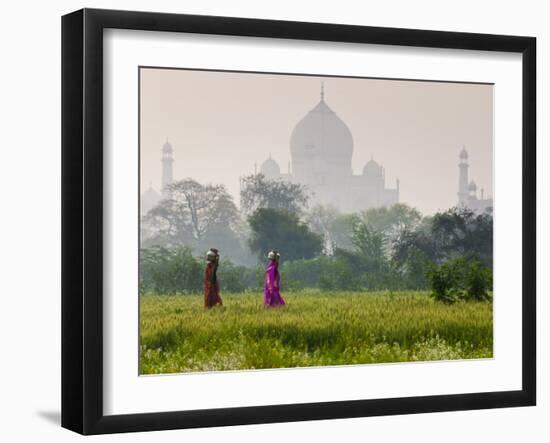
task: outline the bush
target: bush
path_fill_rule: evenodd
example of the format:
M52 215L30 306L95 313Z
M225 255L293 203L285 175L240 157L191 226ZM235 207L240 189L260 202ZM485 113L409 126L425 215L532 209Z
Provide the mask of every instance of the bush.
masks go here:
M340 258L323 256L318 258L306 260L299 260L284 262L281 267L282 280L281 285L283 289L294 290L299 290L305 288L317 288L329 290L348 290L359 289L359 281L352 267L345 260Z
M161 294L192 293L202 293L205 265L205 260L192 256L192 250L187 247L166 248L162 247L154 247L140 250L140 293L153 292ZM250 268L235 265L228 259L222 259L217 273L222 291L235 292L242 292L249 289L259 289L263 281L263 271L258 267Z
M391 267L376 271L366 269L360 255L350 252L336 251L335 256L291 261L284 261L281 266L281 286L283 291L297 291L307 288L316 288L332 291L375 290L388 289L393 292L407 286L407 278ZM140 250L140 293L154 292L159 294L194 293L202 293L205 260L194 257L190 248L184 247L169 248L153 247ZM480 261L460 258L448 261L440 266L428 265L426 276L435 299L447 303L452 303L460 299L481 301L489 299L492 286L492 270L484 266ZM222 257L218 271L218 276L222 292L244 292L250 290L262 290L264 283L265 270L264 265L249 267L235 265L229 259Z
M261 267L253 267L237 266L227 260L222 260L220 263L217 274L220 281L220 288L222 291L233 292L243 292L247 290L256 289L257 291L264 280L257 277L264 274Z
M429 266L426 272L426 276L431 286L433 299L446 303L454 303L457 299L457 295L456 291L459 280L454 267L449 263L445 263L440 266L433 265Z
M154 247L140 250L140 288L141 292L155 292L163 294L188 293L194 293L202 291L204 269L201 263L193 257L191 249L187 247L168 248L160 247Z
M453 303L459 300L485 301L490 298L489 292L492 287L492 269L485 267L479 260L470 260L460 257L446 262L439 266L435 265L430 265L427 270L426 275L432 290L432 295L435 300L447 303Z
M352 290L360 288L360 282L351 266L343 259L333 259L329 266L326 267L320 277L319 282L319 288L327 290Z
M291 287L297 288L300 286L313 288L318 286L319 280L324 268L324 263L327 259L326 256L314 259L308 259L289 261L283 261L280 270L282 276L281 281L283 288L290 283Z
M302 288L318 288L324 290L339 290L343 291L356 290L373 290L386 289L395 290L403 286L400 276L390 268L376 270L367 268L359 254L348 251L337 250L333 257L324 256L306 260L284 261L281 267L282 285L283 289L288 288L292 290L298 290Z
M478 261L472 262L466 277L466 287L467 293L470 299L480 301L488 300L490 297L490 292L492 289L492 269L485 267Z

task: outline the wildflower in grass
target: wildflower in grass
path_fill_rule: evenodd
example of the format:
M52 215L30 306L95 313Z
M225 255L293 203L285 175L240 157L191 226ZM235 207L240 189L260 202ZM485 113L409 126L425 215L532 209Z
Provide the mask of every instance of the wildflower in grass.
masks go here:
M493 341L492 302L462 301L450 305L436 302L425 292L401 291L391 296L386 292L343 292L308 289L289 293L286 297L287 308L265 310L259 301L260 292L238 293L223 292L226 309L205 311L202 297L188 294L176 295L149 294L141 296L140 311L140 374L210 371L242 370L400 362L489 358L493 357Z

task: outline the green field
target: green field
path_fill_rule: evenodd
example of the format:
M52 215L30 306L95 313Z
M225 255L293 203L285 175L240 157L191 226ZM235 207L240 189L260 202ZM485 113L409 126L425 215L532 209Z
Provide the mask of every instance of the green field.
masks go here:
M333 293L306 290L283 294L289 306L281 309L264 309L260 293L222 294L225 307L204 310L202 295L165 296L155 295L142 295L140 305L140 373L145 374L335 365L480 358L492 358L493 346L492 303L462 302L451 305L434 302L426 292L371 293L337 292Z

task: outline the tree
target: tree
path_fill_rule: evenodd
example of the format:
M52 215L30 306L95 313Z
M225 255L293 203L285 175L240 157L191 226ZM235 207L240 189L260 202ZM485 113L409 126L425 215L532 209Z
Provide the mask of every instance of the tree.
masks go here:
M343 214L336 217L331 226L331 234L333 242L333 248L334 250L338 249L351 251L354 247L352 241L353 228L356 221L356 216L352 214Z
M385 251L386 239L383 233L375 230L372 226L358 219L353 227L352 242L356 250L360 257L366 271L377 272L382 272L386 270L386 261Z
M478 214L466 208L456 207L443 212L437 213L432 217L426 217L413 228L405 228L391 241L391 254L392 264L398 271L408 287L413 288L426 287L426 271L434 265L440 265L456 258L462 258L470 260L480 260L484 266L492 268L492 248L493 230L492 215L491 211Z
M251 230L251 235L249 241L249 245L252 251L256 254L260 261L264 261L268 251L272 249L276 249L280 251L282 256L285 260L294 260L311 258L317 256L321 253L323 245L323 241L321 236L310 231L307 225L301 222L296 214L285 210L268 208L259 208L248 219Z
M185 244L199 245L212 233L225 229L235 224L238 218L238 211L231 197L223 185L203 185L190 178L175 182L166 188L170 197L162 200L155 208L151 209L145 217L144 222L153 234L148 242L170 246Z
M251 214L259 208L267 208L283 210L298 213L302 212L308 205L309 195L305 186L281 180L269 180L262 174L248 175L242 179L240 196L241 202L241 208L245 214Z
M453 303L459 300L482 301L486 301L491 299L492 283L492 269L484 266L481 262L475 259L471 260L462 257L458 257L444 262L441 266L434 265L430 265L426 272L432 291L432 297L436 300L446 303Z
M414 230L405 229L393 240L391 248L391 262L393 267L404 282L404 286L410 289L420 289L425 288L427 284L426 277L426 271L429 265L436 261L436 255L435 244L431 236L430 230L419 226Z
M306 215L306 220L312 231L324 237L324 253L332 256L337 249L353 250L352 239L353 227L357 220L356 216L352 214L340 214L337 209L332 206L315 205Z
M421 222L422 216L419 211L404 204L400 203L389 207L370 208L362 213L363 220L371 226L375 231L384 233L389 242L393 241L399 234L405 230L412 230Z
M440 262L449 259L459 256L471 257L480 259L484 264L492 266L493 244L493 218L491 210L478 214L467 208L459 207L454 207L444 212L435 214L433 218L431 232L435 247L438 253L437 258Z
M333 230L334 224L339 214L336 208L329 206L316 205L307 214L306 220L312 231L323 237L324 243L323 252L327 255L332 255L335 245Z

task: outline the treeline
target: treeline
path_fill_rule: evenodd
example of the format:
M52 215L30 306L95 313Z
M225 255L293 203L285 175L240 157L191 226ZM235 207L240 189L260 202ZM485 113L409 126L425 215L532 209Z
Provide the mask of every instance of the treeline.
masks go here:
M140 293L151 292L161 294L186 294L202 292L205 266L205 260L193 255L192 250L186 246L180 246L169 248L155 246L140 250ZM217 272L218 277L221 283L221 290L231 292L241 292L251 289L258 289L263 279L263 272L260 266L248 267L235 265L229 259L224 259Z
M204 261L202 254L210 247L221 249L222 257L219 273L222 290L234 292L257 290L262 286L266 252L277 248L282 254L282 289L288 291L309 288L333 290L399 290L432 288L434 295L443 301L451 302L461 298L484 299L490 291L492 283L493 221L491 210L481 214L457 207L425 217L415 209L400 203L389 208L375 208L356 214L341 214L334 208L322 206L308 207L310 196L304 186L280 181L268 181L262 174L243 178L239 211L224 187L219 185L202 185L192 180L177 181L169 189L171 198L163 200L144 217L140 269L140 285L142 292L175 293L201 292Z

